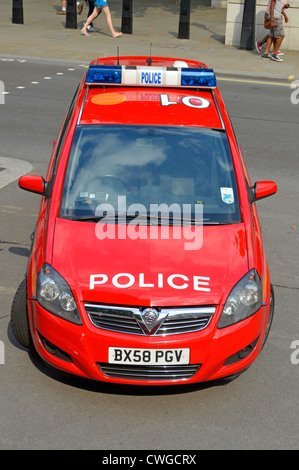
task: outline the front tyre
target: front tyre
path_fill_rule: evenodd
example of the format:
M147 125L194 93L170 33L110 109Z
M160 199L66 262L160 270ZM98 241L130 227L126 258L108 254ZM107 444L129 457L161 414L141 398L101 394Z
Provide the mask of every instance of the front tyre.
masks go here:
M274 294L274 290L272 285L271 283L270 292L270 306L268 320L267 322L265 335L264 340L262 347L263 348L264 347L268 337L272 324L274 315L275 299Z
M28 349L33 349L33 344L30 332L29 325L27 307L27 279L25 278L21 283L18 288L16 292L12 303L11 312L11 324L13 333L17 341L24 347Z

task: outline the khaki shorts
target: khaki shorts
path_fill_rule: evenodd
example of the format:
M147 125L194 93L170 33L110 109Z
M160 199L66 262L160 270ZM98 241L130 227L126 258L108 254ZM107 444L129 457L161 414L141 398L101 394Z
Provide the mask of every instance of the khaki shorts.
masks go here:
M274 37L276 39L282 37L286 36L285 35L283 24L283 20L281 19L274 19L275 23L275 27L270 29L269 34L270 37Z

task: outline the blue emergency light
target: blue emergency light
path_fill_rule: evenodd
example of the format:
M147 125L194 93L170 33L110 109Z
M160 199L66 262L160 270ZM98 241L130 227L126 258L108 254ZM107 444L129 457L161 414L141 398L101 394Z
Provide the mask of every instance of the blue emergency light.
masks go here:
M103 66L95 65L90 65L85 79L86 83L91 84L122 84L122 67L118 66L108 65L110 66L102 65Z
M91 85L113 85L136 86L169 87L200 88L214 88L217 86L215 74L212 69L198 68L192 68L143 66L97 65L90 65L86 75L85 83Z
M181 86L192 87L206 87L215 88L217 84L215 74L212 69L206 69L186 68L182 68L181 73Z

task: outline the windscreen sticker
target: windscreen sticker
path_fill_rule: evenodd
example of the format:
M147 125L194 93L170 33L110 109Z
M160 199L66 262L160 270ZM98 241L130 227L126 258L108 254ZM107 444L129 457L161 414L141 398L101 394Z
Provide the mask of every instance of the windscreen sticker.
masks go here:
M234 196L233 189L229 187L222 187L220 188L221 192L221 197L223 202L227 204L231 204L234 203Z

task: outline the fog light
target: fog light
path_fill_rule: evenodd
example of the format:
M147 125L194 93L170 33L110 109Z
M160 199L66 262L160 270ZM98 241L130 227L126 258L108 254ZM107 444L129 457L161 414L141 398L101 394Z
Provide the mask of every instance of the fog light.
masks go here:
M225 362L224 361L224 366L231 365L244 359L249 356L254 349L258 341L259 337L257 339L247 346L231 356L227 358Z
M41 342L46 351L50 354L58 358L67 362L73 362L71 358L67 353L51 342L38 332L38 335Z

